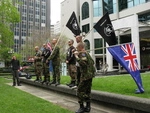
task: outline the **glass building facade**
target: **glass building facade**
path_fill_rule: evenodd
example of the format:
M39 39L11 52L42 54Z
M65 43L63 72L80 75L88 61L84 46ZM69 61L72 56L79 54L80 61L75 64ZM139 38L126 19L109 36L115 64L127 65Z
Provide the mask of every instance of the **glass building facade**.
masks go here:
M16 8L17 6L19 13L20 11L21 20L19 24L16 24L15 28L14 29L14 36L15 34L14 43L15 41L14 50L15 52L19 52L20 49L23 44L25 44L26 38L26 37L30 37L32 33L33 29L36 29L42 32L44 32L44 29L50 29L50 0L18 0L20 4L18 5L17 3Z
M94 17L97 17L101 16L107 12L110 14L116 13L117 10L116 9L117 0L93 0L93 13ZM150 1L150 0L118 0L119 4L118 2L119 6L119 11L123 11L122 10L136 6Z
M134 12L130 14L137 14L140 22L149 23L150 21L150 14L149 10L145 11L140 12L140 9L139 12L141 13L136 13L139 11L133 11L134 7L135 7L136 10L138 5L141 7L142 7L142 5L148 2L150 2L150 0L92 0L93 2L92 6L90 6L91 7L93 8L93 17L91 17L89 16L89 5L92 5L90 4L89 4L85 1L81 6L81 11L82 15L81 22L82 24L82 20L87 19L94 18L93 21L93 23L88 23L88 22L83 24L82 27L82 32L88 33L89 30L93 28L89 28L91 24L93 27L96 22L94 21L97 20L97 17L100 18L107 12L110 14L114 14L117 13L117 9L118 7L118 12L124 12L122 16L129 16L128 14L126 15L125 12L128 12L129 8L130 10ZM101 48L106 47L106 42L103 42L103 38L102 40L101 36L97 36L96 32L97 32L94 28L93 31L93 32L95 36L93 39L94 39L94 43L93 46L95 50L93 53L94 57L95 55L96 66L98 70L99 65L99 61L106 61L106 49L95 49L97 48ZM145 49L149 47L149 42L144 42L146 39L146 41L150 39L149 31L141 31L139 32L140 40L140 48L144 47L142 46L143 43ZM124 35L123 32L120 36L119 43L127 43L132 41L131 35L131 31L129 30L125 30L126 33ZM141 60L141 65L145 65L144 66L148 65L148 61L149 62L147 59L150 59L150 55L146 54L150 52L142 52L142 54L140 54ZM118 68L118 64L113 58L113 66ZM89 41L91 39L86 39L86 41ZM115 20L114 16L116 15L112 15L112 16ZM148 47L147 46L145 47L145 45L148 45ZM143 41L141 44L141 40ZM84 15L87 14L87 16ZM87 25L89 24L89 26ZM144 30L143 28L142 30Z

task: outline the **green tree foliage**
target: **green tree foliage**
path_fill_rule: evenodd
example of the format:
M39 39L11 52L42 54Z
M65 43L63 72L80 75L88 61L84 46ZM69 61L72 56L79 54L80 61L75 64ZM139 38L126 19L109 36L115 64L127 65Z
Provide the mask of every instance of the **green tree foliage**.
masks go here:
M0 54L1 52L0 57L0 59L3 60L8 59L10 55L8 52L10 49L11 51L14 42L13 39L14 39L13 36L14 36L13 32L13 28L15 24L15 23L19 22L20 18L19 12L18 11L16 7L15 8L16 2L15 4L16 0L0 0Z

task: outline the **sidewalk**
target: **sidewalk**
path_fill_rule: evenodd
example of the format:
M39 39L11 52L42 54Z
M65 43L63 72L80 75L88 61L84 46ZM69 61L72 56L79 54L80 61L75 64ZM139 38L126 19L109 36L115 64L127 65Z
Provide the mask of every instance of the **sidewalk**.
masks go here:
M96 110L91 112L92 113L129 113L149 113L150 111L150 99L140 98L131 96L127 96L118 94L110 93L99 91L92 90L92 95L91 93L92 101L92 105L92 110ZM73 110L74 112L78 107L76 94L76 90L72 90L68 87L66 85L52 86L43 85L37 82L33 82L32 80L22 78L20 79L22 83L26 83L22 85L25 85L26 87L26 84L31 85L33 85L29 87L31 87L38 88L39 91L35 91L36 92L40 95L39 93L44 90L52 92L55 92L55 94L60 94L59 96L64 98L62 99L65 100L67 99L67 101L63 102L65 101L58 102L58 97L56 97L56 102L57 104L62 102L64 106L66 103L66 107L64 108L69 108ZM47 98L53 97L54 96L47 95ZM74 105L70 104L70 102L76 104ZM24 87L25 86L21 86L20 88ZM33 92L34 93L34 90L30 90ZM43 97L45 94L42 93ZM93 103L96 102L98 103L96 104ZM71 97L71 99L69 98L68 97ZM66 96L66 97L62 97L64 96ZM75 99L72 98L76 97L75 98ZM96 111L99 110L99 112ZM99 107L94 107L97 106ZM119 111L114 111L117 110ZM126 111L128 112L123 112ZM52 94L51 92L50 94ZM72 106L69 106L70 105Z
M56 92L48 90L47 90L33 86L26 84L22 84L22 86L15 86L15 88L17 88L21 90L31 94L37 97L41 98L50 102L58 105L62 107L70 110L74 112L75 111L77 110L79 106L77 102L77 98L74 96L65 95L61 93ZM90 113L122 113L118 110L116 110L102 106L92 103L92 108ZM12 85L12 83L9 83L9 85Z

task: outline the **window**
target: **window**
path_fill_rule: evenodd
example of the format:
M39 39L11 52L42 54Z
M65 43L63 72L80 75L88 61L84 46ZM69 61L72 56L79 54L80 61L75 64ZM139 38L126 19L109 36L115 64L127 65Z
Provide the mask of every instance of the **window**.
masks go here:
M140 4L143 3L145 3L149 1L147 0L140 0Z
M90 28L89 29L89 24L85 24L87 25L82 26L82 32L88 33Z
M94 1L93 2L93 16L95 17L102 16L102 4L101 0L96 0Z
M127 0L119 0L119 11L120 11L127 8Z
M102 48L103 47L103 43L102 39L94 39L94 47L95 49L98 48ZM97 49L99 50L95 50L95 55L96 54L103 54L103 49Z
M88 2L84 2L86 3L83 3L82 8L82 20L83 20L89 17L89 6Z
M90 50L90 44L89 40L84 40L85 44L85 48L86 50Z
M138 20L143 22L146 21L150 21L150 12L148 13L146 13L141 15L140 14L138 18L140 19Z
M110 15L111 14L113 13L113 0L103 0L103 13L104 15L107 11Z

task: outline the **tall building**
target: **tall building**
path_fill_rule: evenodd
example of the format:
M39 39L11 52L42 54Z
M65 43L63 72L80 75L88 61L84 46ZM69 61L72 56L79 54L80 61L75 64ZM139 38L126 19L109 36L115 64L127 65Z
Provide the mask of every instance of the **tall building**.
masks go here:
M51 25L50 28L51 33L51 37L54 37L54 25Z
M32 33L34 30L38 30L40 33L44 33L45 31L49 29L50 31L50 0L18 0L19 2L19 6L17 3L17 5L15 4L18 9L19 13L20 11L20 16L21 22L15 26L14 31L14 39L15 43L14 50L15 52L19 52L22 48L26 41L26 39L31 37Z
M150 65L150 34L150 7L149 9L150 4L150 0L79 0L79 3L73 3L72 2L74 1L70 0L64 0L61 5L61 13L62 11L61 20L61 30L65 27L62 23L66 23L68 21L67 18L69 18L71 14L74 10L76 14L78 19L79 19L79 23L81 30L83 34L87 34L85 38L84 37L84 41L87 45L87 48L92 50L98 48L103 48L98 50L90 51L90 53L95 61L98 71L100 66L99 62L102 61L103 62L107 62L109 66L109 70L111 70L115 68L118 68L118 63L114 60L105 47L108 46L101 36L99 35L97 31L93 29L93 27L103 15L107 12L108 12L113 25L116 33L116 35L118 38L118 44L120 44L130 42L134 42L138 59L139 65L142 68L148 65ZM65 35L68 37L72 37L72 35L71 31L67 31ZM78 6L78 4L79 4L79 8L76 7L76 8L72 10L72 7ZM64 18L62 17L67 16Z
M60 21L57 21L55 25L54 23L54 35L56 35L60 33L61 32L60 29Z

